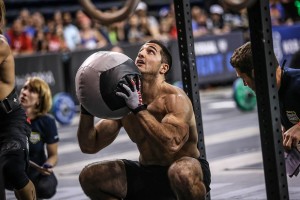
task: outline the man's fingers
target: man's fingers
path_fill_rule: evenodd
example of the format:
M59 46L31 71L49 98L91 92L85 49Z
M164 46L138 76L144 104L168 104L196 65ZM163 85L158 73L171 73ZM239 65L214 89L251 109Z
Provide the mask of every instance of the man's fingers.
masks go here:
M292 142L293 142L291 137L290 136L286 136L283 142L284 147L289 150L290 150L292 146Z
M121 97L126 100L128 99L127 95L121 92L116 92L116 95ZM130 89L129 88L129 90L130 90Z
M125 76L125 78L127 82L128 83L130 88L132 89L130 90L134 92L136 89L136 85L132 77L130 76Z

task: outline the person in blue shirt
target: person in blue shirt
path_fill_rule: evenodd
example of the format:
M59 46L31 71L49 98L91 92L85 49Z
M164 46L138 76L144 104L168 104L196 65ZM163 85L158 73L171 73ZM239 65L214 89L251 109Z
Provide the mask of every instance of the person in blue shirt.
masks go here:
M296 147L300 140L300 79L300 70L286 67L282 69L278 63L276 70L276 79L279 97L281 120L283 128L283 144L286 150L290 150L292 147ZM230 60L231 65L235 68L238 77L242 78L245 85L249 87L255 91L254 70L252 58L251 43L252 42L248 42L243 45L235 50Z
M280 66L277 60L276 75L276 80L278 92L280 109L281 120L283 137L283 146L287 153L294 148L299 148L300 134L300 73L300 69L285 67ZM253 64L251 46L251 42L247 42L241 46L236 49L231 57L230 62L234 68L237 74L237 76L243 79L245 86L249 87L255 91L254 69Z
M49 199L55 195L57 184L57 179L53 172L53 167L57 164L58 158L58 146L59 138L56 123L54 117L48 113L50 111L52 104L52 96L51 91L47 83L38 77L30 77L23 86L20 92L19 99L31 122L32 130L29 139L29 153L30 165L28 173L29 176L35 186L36 190L37 198Z

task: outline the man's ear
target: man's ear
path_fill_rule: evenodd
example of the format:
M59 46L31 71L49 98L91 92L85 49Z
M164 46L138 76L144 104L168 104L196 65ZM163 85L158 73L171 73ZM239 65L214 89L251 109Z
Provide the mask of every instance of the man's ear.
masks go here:
M169 65L165 63L162 63L160 73L165 74L169 69Z

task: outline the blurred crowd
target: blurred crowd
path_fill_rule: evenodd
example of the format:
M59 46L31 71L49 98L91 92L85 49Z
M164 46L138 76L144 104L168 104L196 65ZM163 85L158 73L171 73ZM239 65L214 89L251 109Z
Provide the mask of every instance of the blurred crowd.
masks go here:
M172 3L168 6L161 7L157 12L157 15L151 15L145 2L140 2L135 11L129 18L122 21L105 26L92 19L80 9L76 13L55 11L52 17L46 19L41 12L37 12L31 13L29 9L25 8L20 11L18 17L9 25L5 28L4 33L8 40L14 55L51 52L66 52L83 49L90 49L101 48L110 45L119 45L125 43L132 43L143 42L150 39L156 39L168 41L177 38L177 34L174 7ZM198 5L191 5L192 28L194 37L201 37L214 34L215 35L225 34L233 31L240 30L247 32L248 28L248 24L247 9L236 11L218 3L218 1L210 1L211 4L207 7ZM270 0L270 10L272 25L291 25L299 22L299 16L295 0ZM117 9L112 7L111 12Z

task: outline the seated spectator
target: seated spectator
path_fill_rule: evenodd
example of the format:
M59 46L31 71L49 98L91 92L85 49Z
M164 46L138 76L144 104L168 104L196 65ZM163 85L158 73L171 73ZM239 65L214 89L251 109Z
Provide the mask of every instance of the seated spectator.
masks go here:
M284 8L279 0L270 0L269 2L270 8L270 12L271 22L273 26L277 26L280 25L285 24L285 20L286 20L285 16L285 12Z
M102 48L106 46L108 44L107 41L103 35L96 29L92 27L91 19L86 16L86 17L81 18L80 22L79 20L81 43L81 48L87 49L91 49Z
M73 51L80 46L81 42L81 39L79 29L73 23L73 21L72 16L70 12L64 12L63 15L63 28L64 38L68 48L71 51Z
M37 30L35 33L34 37L32 39L33 50L38 53L44 53L48 52L48 42L45 36L45 34L43 30Z
M35 11L32 15L32 26L34 27L35 31L42 30L45 32L47 29L46 23L45 22L45 18L41 12L36 11L36 13Z
M281 3L285 11L286 17L286 24L292 24L296 23L300 21L300 15L298 13L299 1L296 2L295 0L281 0Z
M34 36L36 31L34 26L33 28L33 22L32 17L30 11L26 8L25 8L21 10L18 17L21 21L23 25L25 33L26 32L32 39Z
M161 39L159 40L167 40L176 39L177 37L176 21L175 19L174 12L170 9L172 9L173 4L171 4L170 7L162 7L159 11L159 23ZM174 33L175 31L175 35Z
M125 38L125 27L126 21L124 20L121 21L109 24L107 27L107 29L109 40L112 45L115 45L119 43L124 42ZM115 7L114 6L111 10L111 12L116 12L117 8Z
M25 32L24 29L23 25L21 20L17 18L14 21L11 28L7 31L6 35L10 44L10 45L13 55L28 54L32 54L33 52L32 44L32 40L28 33Z
M63 21L62 12L60 10L56 10L53 15L53 19L54 21L56 26L63 26Z
M128 42L133 43L142 42L146 38L144 32L142 30L141 25L140 27L138 16L135 14L133 14L128 20L128 25L127 23L125 30L126 28L126 37Z
M223 4L224 12L223 16L224 22L224 24L228 25L230 27L231 31L240 30L245 31L249 29L249 24L247 12L247 8L242 9L237 11L238 10L234 10L228 6L224 5Z
M146 3L142 1L140 1L137 7L135 12L137 16L139 21L139 25L141 26L141 30L143 31L144 35L150 38L155 39L160 39L159 28L159 24L156 18L155 17L148 14L148 7Z
M46 38L48 43L48 52L64 52L68 51L68 48L64 39L63 30L63 26L61 25L56 25L55 21L53 20L49 20L47 24L48 26L48 30L46 34Z
M232 30L230 28L226 23L225 25L223 17L224 11L224 9L218 4L215 4L211 5L209 10L210 12L210 22L208 23L208 27L211 33L216 35L220 35L223 34L228 33Z
M195 5L196 6L193 6L191 10L192 20L192 24L193 36L196 37L200 37L208 34L209 32L207 25L208 16L205 10L201 8L200 7Z

